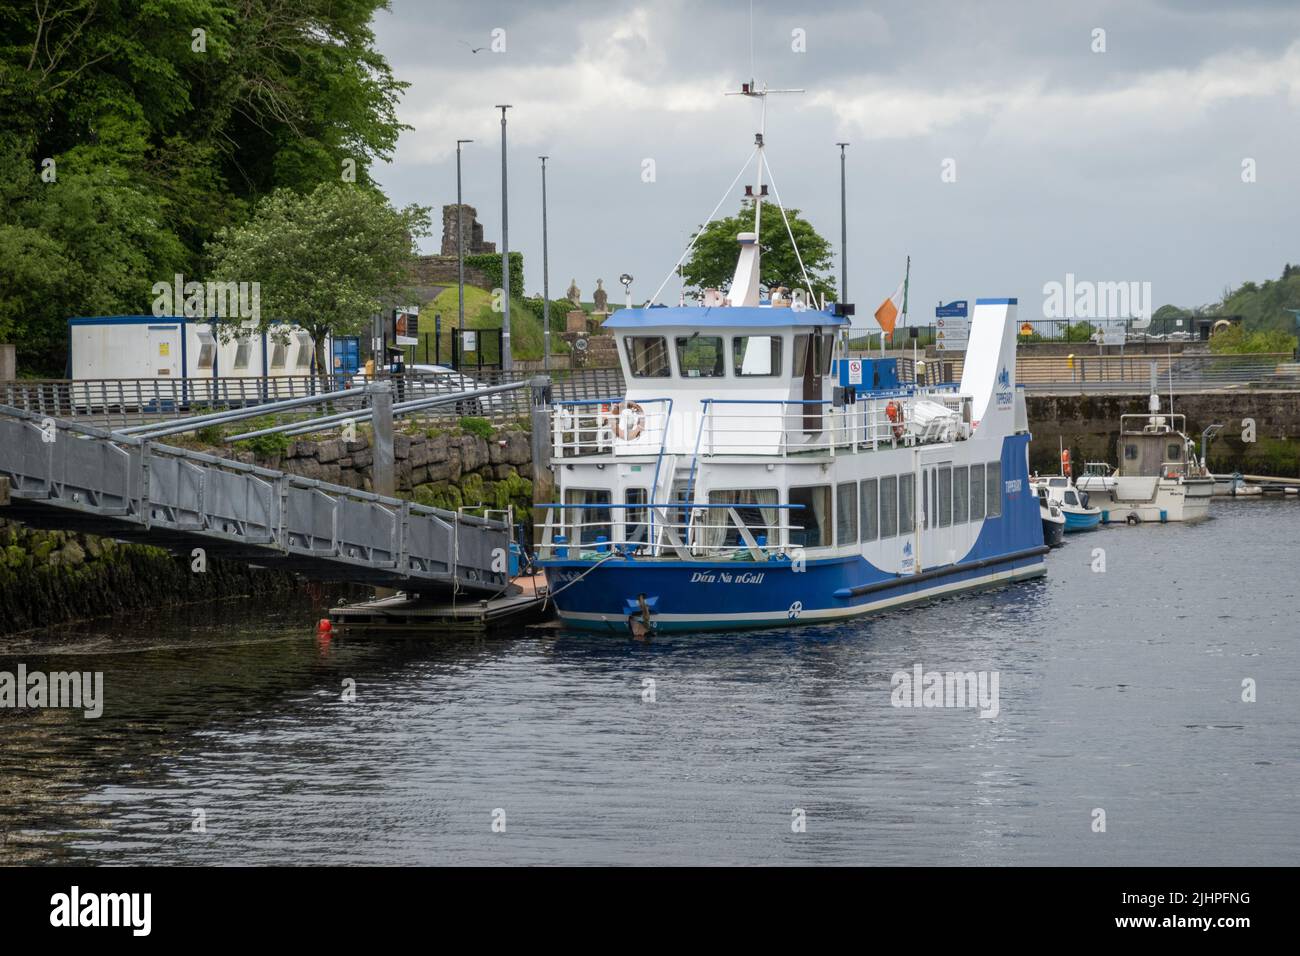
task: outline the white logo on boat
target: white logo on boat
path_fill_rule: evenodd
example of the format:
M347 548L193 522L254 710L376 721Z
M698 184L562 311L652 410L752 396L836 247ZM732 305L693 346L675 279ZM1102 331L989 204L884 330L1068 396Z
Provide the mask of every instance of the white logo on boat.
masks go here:
M792 620L798 618L802 612L803 608L801 601L794 601L791 605L788 611L788 617Z

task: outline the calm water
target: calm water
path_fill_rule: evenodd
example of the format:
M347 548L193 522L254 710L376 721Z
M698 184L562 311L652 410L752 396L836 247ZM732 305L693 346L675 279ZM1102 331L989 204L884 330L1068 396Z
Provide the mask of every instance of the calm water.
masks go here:
M399 863L1262 864L1300 859L1300 636L1296 612L1300 502L1215 503L1216 519L1198 526L1120 527L1072 537L1050 557L1047 580L834 626L734 635L679 636L651 642L537 630L514 637L401 644L349 638L317 642L312 607L224 607L55 634L4 649L0 669L103 670L107 705L99 721L60 712L0 716L0 861L141 864ZM1001 713L988 720L971 710L899 709L890 704L890 677L920 662L927 670L998 670ZM1240 702L1243 678L1258 681L1258 703ZM1092 810L1105 808L1107 833L1091 833ZM791 832L791 809L806 810L807 832ZM195 809L205 810L207 833L190 832ZM1090 570L1096 547L1105 548L1106 573ZM493 809L506 811L506 832L492 833ZM655 679L655 703L641 701L646 678ZM356 682L356 703L339 699L348 679Z

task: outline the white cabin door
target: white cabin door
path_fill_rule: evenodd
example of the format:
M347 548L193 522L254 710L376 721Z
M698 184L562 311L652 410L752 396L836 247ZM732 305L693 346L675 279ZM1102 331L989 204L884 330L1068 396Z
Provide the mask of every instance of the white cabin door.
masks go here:
M919 497L922 503L923 516L921 523L921 558L924 569L952 563L957 560L956 545L953 527L952 462L945 449L938 453L922 454L919 471L921 484Z
M147 329L147 367L151 376L158 377L180 377L181 373L180 366L181 358L180 354L179 327L174 325L150 325Z

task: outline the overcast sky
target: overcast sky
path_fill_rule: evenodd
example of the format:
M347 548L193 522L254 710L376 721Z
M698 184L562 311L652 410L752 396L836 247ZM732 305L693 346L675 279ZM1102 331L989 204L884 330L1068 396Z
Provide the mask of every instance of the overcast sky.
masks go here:
M1023 319L1041 315L1044 284L1072 273L1083 281L1151 281L1154 302L1193 306L1217 299L1228 285L1277 277L1285 261L1300 262L1300 6L1295 0L1065 2L934 1L754 3L753 72L771 87L803 87L805 94L769 98L767 153L784 204L798 208L839 248L839 140L848 140L848 297L873 309L901 280L906 255L912 256L912 314L924 322L937 300L1018 295ZM509 103L510 246L525 255L527 293L542 291L539 154L548 154L550 293L559 298L574 277L588 300L598 276L616 297L620 272L632 273L638 302L658 286L749 155L758 117L754 101L720 95L750 77L748 0L449 2L396 0L375 22L378 44L399 78L410 82L399 115L413 128L401 137L393 164L374 171L394 202L440 206L455 200L455 139L464 137L464 198L478 209L488 240L501 241L500 124L494 104ZM494 28L504 29L506 52L490 52ZM805 31L806 53L791 50L794 30ZM955 160L956 182L940 179L946 159ZM654 159L655 182L641 181L645 159ZM1254 160L1256 182L1242 182L1245 159ZM1093 52L1097 28L1104 29L1105 52ZM659 300L676 303L675 277ZM722 208L734 213L740 190Z

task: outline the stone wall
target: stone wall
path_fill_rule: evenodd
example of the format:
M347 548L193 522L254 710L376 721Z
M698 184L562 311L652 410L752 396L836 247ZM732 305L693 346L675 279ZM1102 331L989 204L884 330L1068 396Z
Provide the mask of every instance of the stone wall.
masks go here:
M1212 423L1225 426L1210 446L1210 468L1217 473L1239 472L1284 477L1300 477L1300 391L1244 390L1175 395L1173 412L1187 416L1187 432L1199 441L1202 431ZM1058 439L1070 450L1077 474L1086 461L1105 461L1115 465L1120 414L1145 414L1149 408L1147 395L1118 396L1031 396L1026 401L1033 440L1030 447L1030 468L1045 472L1057 472L1059 459ZM1254 420L1255 442L1243 441L1244 419ZM1162 397L1162 408L1168 412L1168 396Z
M422 434L398 434L394 436L395 474L398 495L426 505L455 510L462 506L482 505L501 510L512 504L521 521L531 515L532 493L531 468L531 443L529 433L519 430L499 430L488 438L455 430ZM279 455L256 455L248 450L233 453L238 460L370 492L373 457L369 437L359 432L357 441L347 442L340 439L294 441Z
M301 581L289 573L252 568L244 564L211 558L202 574L191 570L189 555L174 555L158 547L122 544L106 538L63 531L43 531L0 518L0 635L129 611L147 612L161 607L245 595L273 595L301 587Z
M418 256L412 270L414 283L421 287L444 287L455 286L458 281L458 260L456 256ZM466 265L464 272L465 284L485 289L490 289L490 284L485 274L480 270Z

